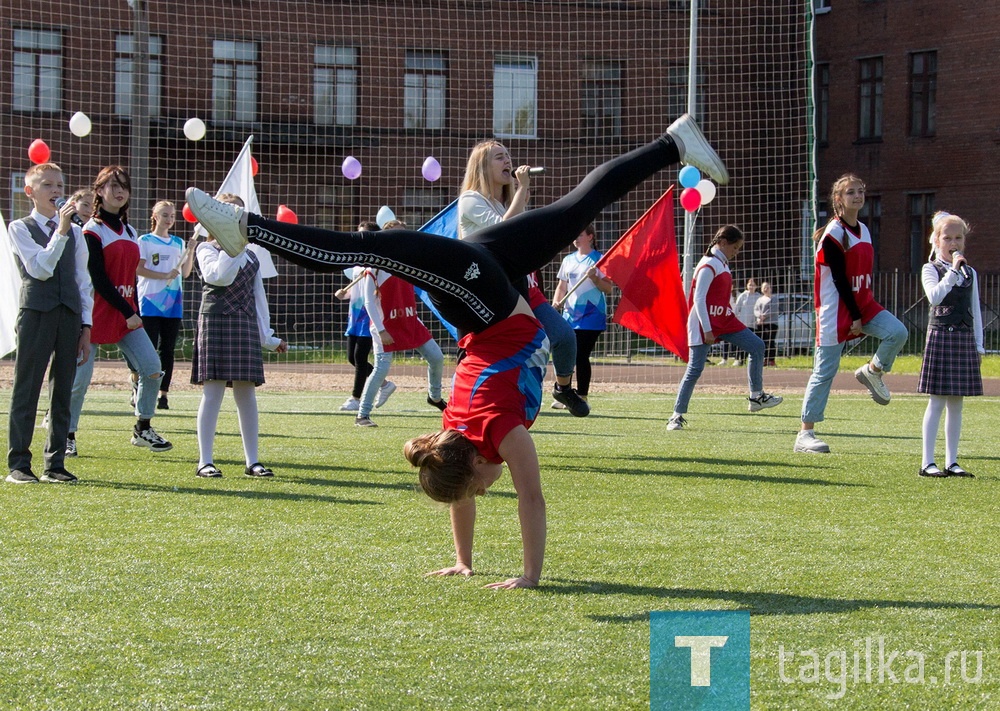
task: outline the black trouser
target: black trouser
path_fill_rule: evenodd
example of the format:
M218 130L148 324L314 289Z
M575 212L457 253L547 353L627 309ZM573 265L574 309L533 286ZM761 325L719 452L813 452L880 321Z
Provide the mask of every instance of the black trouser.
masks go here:
M154 348L159 353L163 375L159 388L163 392L168 392L174 367L175 351L181 324L181 318L142 316L143 326Z
M586 397L589 393L589 387L592 377L592 366L590 360L590 356L593 351L597 341L604 332L600 330L576 329L574 332L577 344L576 373L577 385L576 389L579 395Z
M360 399L366 380L373 370L373 365L368 361L373 345L372 337L348 335L347 340L347 355L349 362L355 369L352 397Z
M507 317L517 304L518 293L512 284L547 264L564 249L597 217L602 209L621 198L648 177L680 159L673 141L665 134L653 142L608 161L590 172L577 187L552 204L526 212L484 229L461 241L411 230L343 233L270 220L256 215L248 215L248 238L297 264L314 271L330 273L352 266L366 266L384 270L426 290L443 317L463 332L479 332Z

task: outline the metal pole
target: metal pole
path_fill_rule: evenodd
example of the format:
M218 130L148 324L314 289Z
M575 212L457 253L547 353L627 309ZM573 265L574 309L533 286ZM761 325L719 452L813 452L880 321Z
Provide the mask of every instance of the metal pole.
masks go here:
M697 81L697 35L698 13L698 0L690 0L689 54L687 112L697 119L696 107ZM692 279L694 250L693 250L695 218L693 214L685 211L682 275L685 293L689 292L690 284Z
M128 0L133 12L133 80L130 113L131 124L130 143L130 175L133 189L130 198L130 212L134 223L139 216L147 216L150 210L149 157L149 128L150 122L148 81L149 61L149 35L144 0Z

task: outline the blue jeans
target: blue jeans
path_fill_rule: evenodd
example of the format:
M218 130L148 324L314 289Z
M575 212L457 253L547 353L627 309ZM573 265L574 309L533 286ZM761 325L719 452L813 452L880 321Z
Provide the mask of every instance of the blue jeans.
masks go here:
M144 329L140 328L128 332L117 344L131 368L135 367L140 375L134 415L141 419L152 419L155 413L156 402L162 375L159 356ZM96 345L91 356L85 364L78 366L72 390L69 433L77 432L85 398L93 374L94 360L97 350Z
M824 414L833 380L838 371L845 342L829 346L815 346L814 367L805 390L801 418L802 422L816 423L824 420ZM890 371L898 354L907 340L908 334L906 327L892 314L887 310L883 310L862 327L862 333L880 339L879 347L871 360L872 364L886 372Z
M533 309L534 315L541 323L550 341L551 358L555 374L559 377L572 377L575 368L577 356L577 342L573 327L550 303L546 302Z
M764 342L748 328L736 332L719 336L717 340L723 341L748 354L748 384L751 395L763 391L763 370ZM696 384L703 371L711 346L706 344L689 347L689 360L675 400L674 413L685 414L688 410L688 406Z
M393 358L393 353L382 351L380 347L376 347L374 368L366 380L361 397L361 401L357 417L368 417L371 413L378 393L388 374ZM432 338L416 349L428 363L428 396L434 400L440 400L442 391L443 359L443 354L437 342Z

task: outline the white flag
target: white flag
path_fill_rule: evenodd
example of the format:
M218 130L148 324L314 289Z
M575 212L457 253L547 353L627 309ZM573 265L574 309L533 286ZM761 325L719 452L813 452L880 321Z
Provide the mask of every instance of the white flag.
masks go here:
M13 247L8 235L5 220L0 212L0 358L16 349L16 321L19 309L20 293L22 281L20 271L17 265Z
M236 194L242 198L248 211L255 214L261 214L260 207L254 184L251 157L251 147L253 136L249 136L230 170L216 194L229 193ZM260 273L262 278L272 278L278 275L270 254L266 249L255 244L249 244L248 248L253 251L260 261ZM195 235L206 235L206 231L198 224L195 228Z

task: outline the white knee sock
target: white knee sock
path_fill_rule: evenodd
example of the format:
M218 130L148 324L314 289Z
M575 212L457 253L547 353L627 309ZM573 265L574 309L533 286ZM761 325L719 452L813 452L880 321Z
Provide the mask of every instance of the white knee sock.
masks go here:
M962 414L964 398L960 396L948 396L946 400L945 423L946 456L945 467L957 463L959 442L962 422Z
M921 468L925 468L931 463L935 461L934 456L937 434L940 423L941 416L946 404L946 398L942 396L930 395L923 421L922 435L923 443L922 461Z
M216 380L204 381L203 388L203 395L199 408L197 418L197 431L199 450L199 468L213 462L214 439L217 428L217 422L225 390L225 382Z
M247 381L235 381L233 385L233 393L237 408L239 424L247 466L257 463L259 459L258 445L259 439L259 427L258 410L254 383Z

